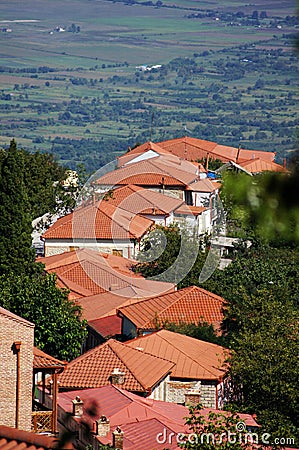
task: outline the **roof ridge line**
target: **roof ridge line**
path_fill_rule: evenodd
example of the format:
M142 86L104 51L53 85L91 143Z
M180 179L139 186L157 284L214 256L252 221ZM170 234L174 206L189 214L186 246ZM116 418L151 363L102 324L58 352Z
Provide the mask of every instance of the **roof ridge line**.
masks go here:
M172 368L173 368L175 364L173 362L160 357L143 351L133 347L130 347L123 343L114 339L111 339L114 341L128 349L129 348L134 351L136 351L143 355L149 356L153 358L163 360L165 361L173 364ZM139 384L146 390L148 389L148 387L143 385L143 384L137 377L134 372L130 369L130 372L134 377ZM127 368L127 366L123 360L119 355L117 355L122 362ZM155 382L158 383L163 377L160 378L160 379ZM116 353L113 349L114 353Z
M110 343L111 341L121 345L128 349L128 347L124 344L121 342L114 339L108 339L110 340L106 341L113 352L121 361L127 369L129 372L141 387L145 390L148 388L142 384L144 383L141 383L135 374L132 370L128 368L127 364L123 361L123 358L119 356L119 355L110 345ZM131 350L140 351L136 349L131 347L130 347Z
M197 360L192 357L189 356L191 355L186 354L186 352L184 350L178 349L175 345L171 343L166 339L162 336L161 339L162 339L170 345L171 345L176 348L175 349L184 354L187 358L191 360L197 364L202 368L214 376L213 372L212 372L203 365ZM190 337L190 338L192 337L188 336L186 337ZM218 369L216 370L220 370L222 369ZM221 346L220 346L220 347L224 348ZM207 341L202 341L205 342Z

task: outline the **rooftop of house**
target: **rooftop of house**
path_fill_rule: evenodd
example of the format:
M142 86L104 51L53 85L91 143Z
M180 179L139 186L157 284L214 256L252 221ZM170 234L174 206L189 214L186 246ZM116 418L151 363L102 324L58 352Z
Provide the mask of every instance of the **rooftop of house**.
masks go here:
M96 308L97 302L103 304L110 297L112 292L115 293L114 303L105 310L104 314L114 307L123 303L124 299L120 297L133 297L137 296L142 298L152 296L154 291L157 295L163 292L168 292L174 290L174 285L170 283L146 280L141 276L133 272L131 268L134 261L121 257L99 252L94 250L78 249L74 251L46 257L42 257L37 260L45 265L45 270L49 273L56 273L59 287L70 289L70 298L75 299L92 296L106 292L108 297L98 298L93 301L92 308Z
M175 366L172 370L171 377L178 378L185 378L195 380L218 380L222 379L226 372L225 361L228 355L228 351L221 346L193 338L182 334L176 333L166 330L159 330L159 331L143 336L127 342L126 345L140 350L150 354L164 358L173 362Z
M187 189L192 191L195 192L205 192L209 193L214 192L220 189L221 185L221 183L215 182L213 182L207 178L203 179L201 179L196 181L188 186Z
M178 186L183 187L191 183L198 178L198 168L193 164L188 161L183 160L171 154L160 154L154 157L131 163L108 173L99 178L96 183L98 185L107 186L116 186L132 184L143 186L170 186L168 187Z
M118 335L120 335L122 330L122 322L120 317L115 314L88 321L88 325L98 333L105 338L109 338Z
M19 323L27 327L34 328L34 324L23 318L9 311L2 307L0 307L0 316L1 316L11 321Z
M126 153L118 157L118 166L120 167L128 163L133 159L137 158L147 152L151 152L153 155L157 154L155 155L169 154L169 152L158 145L150 141L148 141L144 143L132 149L131 149Z
M127 318L135 325L138 330L152 330L157 329L157 321L162 327L164 322L177 324L184 323L193 323L197 324L201 321L214 325L215 330L219 330L223 317L224 298L195 286L191 286L166 294L138 301L131 305L123 306L118 309L118 314Z
M163 194L149 189L145 189L139 186L131 185L126 185L111 191L111 196L107 196L107 200L101 200L118 207L120 207L135 214L160 215L167 215L185 203L184 201L177 198L164 195Z
M250 159L254 156L270 162L275 160L275 152L269 152L258 150L249 150L217 144L217 143L190 137L183 137L181 138L159 142L158 146L179 157L189 160L195 161L208 158L206 157L208 156L214 159L219 159L225 162L232 160L236 162Z
M73 445L69 442L63 445L59 442L57 438L36 434L2 425L0 425L0 449L3 450L48 450L57 448L62 449L74 449Z
M132 391L149 394L152 388L164 378L170 372L174 365L172 362L166 360L143 352L130 347L114 339L110 339L103 344L87 352L69 363L64 373L59 376L60 389L78 389L93 388L111 384L111 377L112 373L116 368L124 374L125 378L121 388Z
M36 347L34 347L33 352L34 357L33 360L33 368L36 369L64 369L67 363L68 362L62 361L61 361L49 355Z
M239 163L240 166L253 174L259 173L267 171L272 172L280 172L287 173L288 171L286 168L272 161L267 161L263 159L259 158L256 158L248 160Z
M70 239L74 241L74 245L76 245L76 240L91 239L96 243L97 240L108 240L119 239L123 240L140 239L150 228L154 222L137 214L133 214L119 207L116 207L104 201L99 201L92 204L76 208L72 213L58 219L42 236L43 239Z
M96 389L89 389L80 391L64 392L59 394L59 407L67 413L72 413L72 401L78 395L83 402L83 414L82 418L75 419L78 423L81 420L89 425L91 429L94 429L94 423L103 415L109 419L110 423L110 432L105 436L96 438L104 445L111 444L112 440L112 432L119 426L124 433L124 450L151 450L154 448L158 450L165 449L166 443L168 450L179 449L175 438L171 443L160 440L160 444L157 440L158 433L165 433L168 438L171 432L176 435L179 433L191 433L185 422L188 415L188 409L184 406L141 397L114 386L106 386ZM258 425L252 416L248 414L239 414L241 420L249 427L257 427ZM207 418L209 413L218 411L205 408L201 412L203 416ZM231 413L221 411L221 413L229 414ZM92 410L92 415L88 413Z

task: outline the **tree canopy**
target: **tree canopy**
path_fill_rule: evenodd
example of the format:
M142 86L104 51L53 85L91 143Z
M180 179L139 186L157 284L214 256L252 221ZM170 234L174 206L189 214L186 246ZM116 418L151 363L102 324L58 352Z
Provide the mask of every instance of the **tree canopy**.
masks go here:
M31 248L31 235L32 229L31 222L29 197L24 178L25 168L25 159L23 153L17 150L16 143L12 140L9 151L0 151L0 214L1 218L0 223L0 275L11 272L16 274L33 270L35 253Z
M0 277L0 305L12 312L35 324L35 345L46 352L55 357L65 360L71 360L79 356L82 343L86 336L86 325L85 321L81 321L81 308L68 299L68 291L56 287L56 274L51 274L40 273L32 276L28 276L24 274L18 275L4 276Z

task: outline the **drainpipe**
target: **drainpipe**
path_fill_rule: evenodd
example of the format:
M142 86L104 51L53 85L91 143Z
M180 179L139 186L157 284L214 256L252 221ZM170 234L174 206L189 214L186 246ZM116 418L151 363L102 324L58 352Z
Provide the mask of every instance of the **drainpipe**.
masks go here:
M17 356L17 365L16 384L16 405L15 424L15 428L18 428L19 424L19 418L20 398L20 351L21 343L22 342L18 341L13 343L13 349Z
M52 409L53 413L52 420L52 432L55 433L57 432L57 410L58 390L58 382L57 377L58 375L56 369L53 374L53 384L52 403Z

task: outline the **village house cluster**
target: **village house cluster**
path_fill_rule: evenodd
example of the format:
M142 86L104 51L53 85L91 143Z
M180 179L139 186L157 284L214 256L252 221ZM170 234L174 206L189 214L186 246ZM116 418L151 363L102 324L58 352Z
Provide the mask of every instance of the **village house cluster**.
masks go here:
M194 285L178 290L175 283L147 279L132 270L143 239L158 225L168 226L174 223L189 230L195 237L211 234L219 212L217 206L221 184L221 171L226 170L243 171L251 176L264 171L285 171L286 169L274 162L275 153L233 148L202 140L185 137L157 143L148 142L135 148L118 158L118 167L93 181L91 195L72 212L60 218L43 233L44 255L37 259L44 264L46 273L56 273L58 287L69 289L69 299L82 306L82 317L87 320L88 335L79 357L68 363L58 360L34 347L34 325L0 307L1 346L0 427L0 441L9 447L11 441L15 441L15 448L51 449L65 431L72 432L73 440L60 448L85 448L90 445L95 449L107 444L122 450L149 450L165 448L165 444L157 441L157 435L188 432L185 418L188 414L188 405L203 404L203 414L207 416L210 410L221 410L225 404L229 387L225 362L229 352L222 346L199 340L164 329L166 323L207 323L220 335L225 299ZM252 415L241 414L242 421L250 428L259 426ZM214 159L223 163L218 171L209 170L209 163ZM174 440L167 448L172 449L180 448Z

